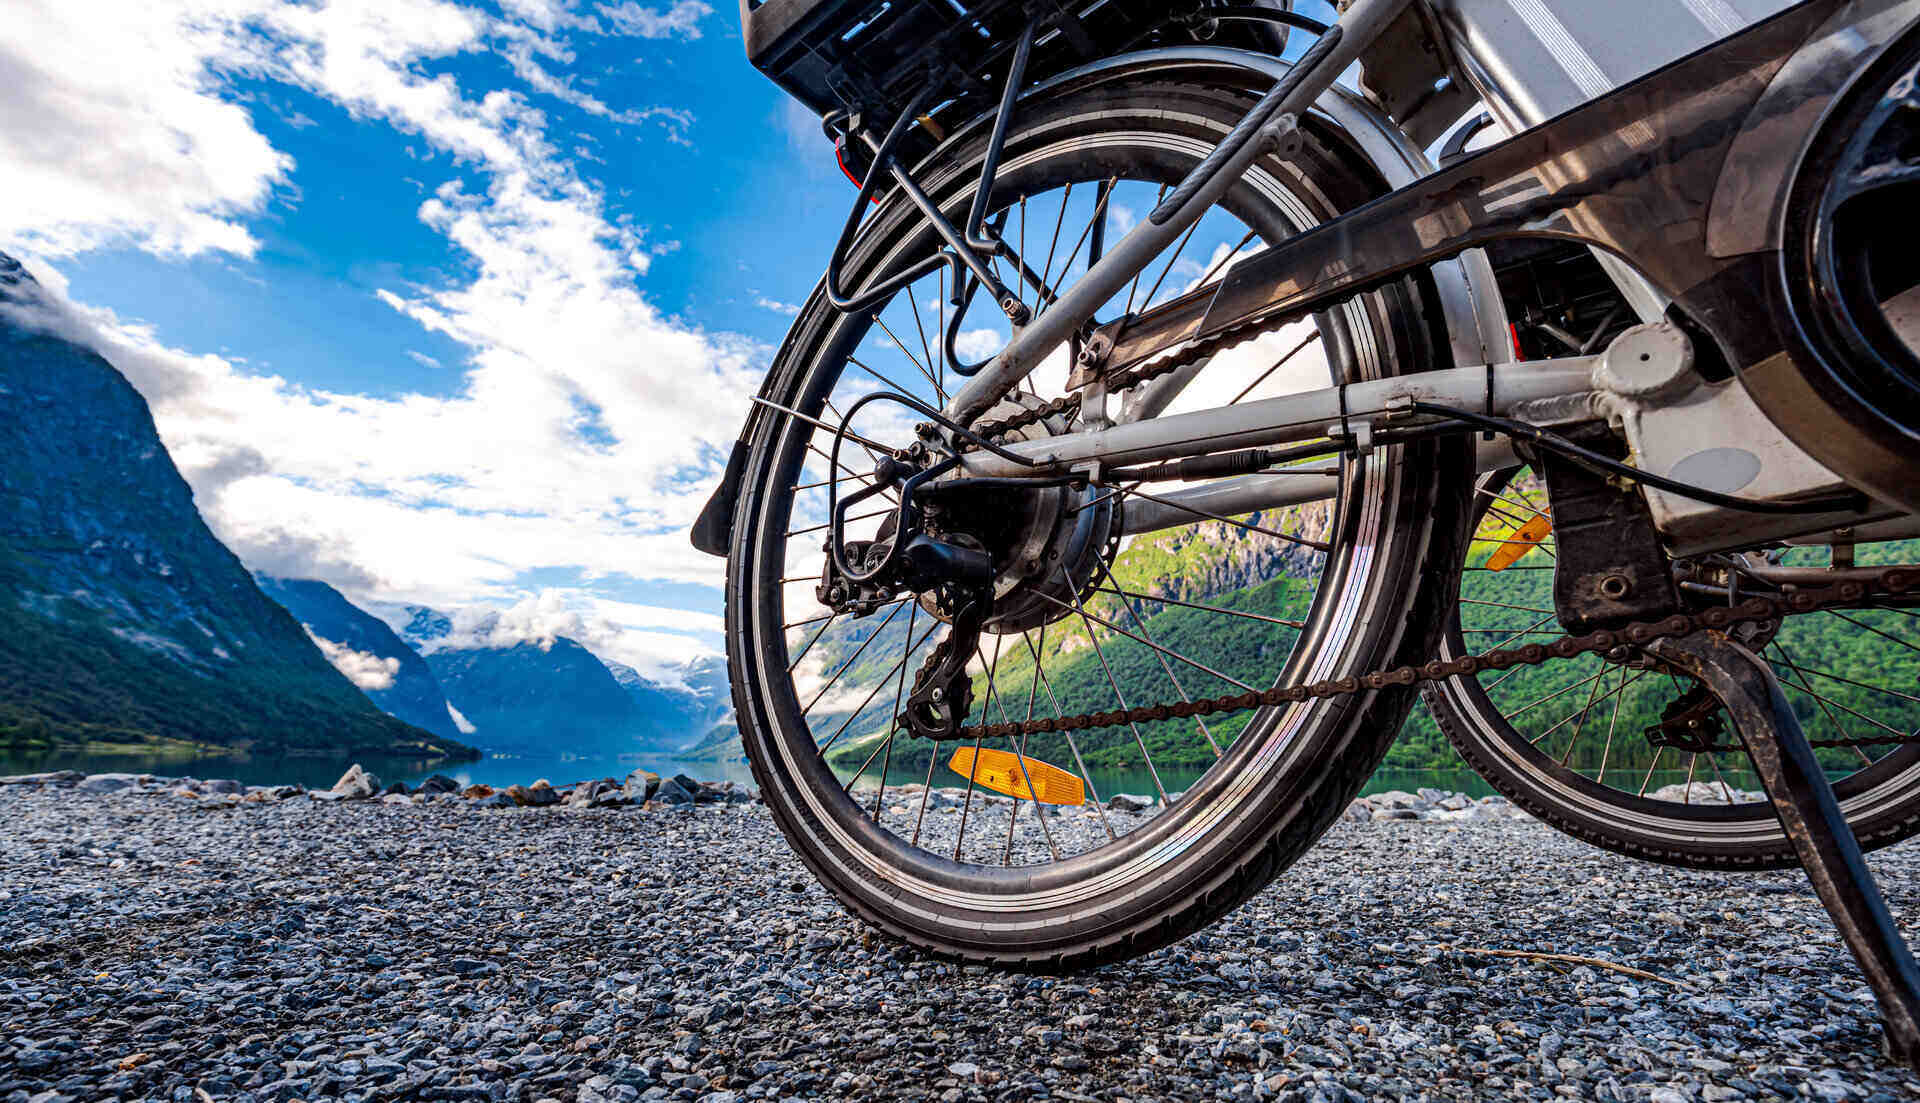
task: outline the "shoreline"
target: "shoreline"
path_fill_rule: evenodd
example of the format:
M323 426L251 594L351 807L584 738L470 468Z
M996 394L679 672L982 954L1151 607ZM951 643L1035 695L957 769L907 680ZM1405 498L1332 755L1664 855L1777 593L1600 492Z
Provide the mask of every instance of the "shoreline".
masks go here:
M370 803L413 806L456 801L477 808L650 809L765 803L752 786L730 780L703 781L682 773L666 777L641 767L623 778L601 777L556 786L546 779L500 787L482 783L464 784L437 773L412 786L400 781L386 784L356 762L328 789L296 785L246 785L234 780L128 773L85 774L72 770L0 777L0 789L11 787L70 789L89 794L146 793L224 805L272 803L299 798L326 803ZM1341 816L1347 821L1426 820L1451 822L1530 817L1499 795L1475 798L1457 792L1424 788L1415 793L1397 790L1355 798ZM862 798L890 796L889 813L904 816L917 804L942 813L965 807L1004 809L1027 802L977 788L909 784L881 787L869 781L850 790ZM1165 805L1152 795L1121 792L1096 805L1048 806L1049 816L1156 815ZM1184 793L1174 792L1168 798L1177 802Z

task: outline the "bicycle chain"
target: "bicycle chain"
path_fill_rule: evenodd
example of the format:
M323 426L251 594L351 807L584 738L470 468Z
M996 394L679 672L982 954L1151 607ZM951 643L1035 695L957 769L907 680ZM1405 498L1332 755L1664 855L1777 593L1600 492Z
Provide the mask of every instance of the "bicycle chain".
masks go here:
M1885 571L1871 585L1854 580L1815 590L1802 590L1779 597L1755 596L1735 606L1716 607L1696 614L1676 614L1657 620L1522 646L1309 684L1172 703L1001 724L974 725L960 728L959 738L994 738L1079 730L1243 710L1357 694L1363 690L1427 682L1520 666L1539 666L1548 661L1682 637L1704 629L1720 630L1740 624L1858 604L1874 589L1892 596L1920 589L1920 572L1896 568ZM1274 327L1267 319L1247 319L1209 338L1196 340L1165 358L1118 371L1105 378L1107 391L1116 393L1149 382L1217 354ZM975 427L984 436L992 438L1078 408L1081 396L1077 393L1054 399L1043 406ZM1815 747L1873 747L1903 740L1847 738L1809 741ZM1717 745L1714 750L1738 750Z
M1735 625L1859 604L1870 596L1895 596L1920 590L1920 570L1890 568L1869 583L1853 580L1818 589L1799 590L1780 596L1755 596L1735 605L1714 607L1695 614L1676 614L1656 620L1508 649L1502 649L1303 685L1179 702L1016 722L966 726L957 733L959 738L982 739L1071 731L1189 717L1352 695L1365 690L1410 685L1520 666L1533 666L1586 654L1605 654L1621 647L1643 647L1658 640L1683 637L1701 630L1724 630ZM1901 740L1813 740L1815 746L1878 746Z
M1107 391L1117 393L1144 384L1217 354L1275 327L1264 320L1253 320L1241 323L1209 338L1197 340L1161 360L1152 361L1113 373L1105 379ZM991 439L1037 423L1045 418L1078 410L1082 396L1077 392L1059 397L1037 407L1017 413L996 421L980 423L974 426L976 432Z

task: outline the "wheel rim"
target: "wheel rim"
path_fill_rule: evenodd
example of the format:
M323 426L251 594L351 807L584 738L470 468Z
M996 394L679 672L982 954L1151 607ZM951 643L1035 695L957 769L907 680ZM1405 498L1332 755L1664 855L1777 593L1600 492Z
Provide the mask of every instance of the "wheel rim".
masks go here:
M1176 817L1156 818L1126 834L1102 811L1100 831L1113 827L1117 839L1056 861L1051 860L1055 840L1038 843L1033 828L1042 821L1030 818L1026 825L1028 847L1022 857L1044 847L1050 859L1041 865L1017 866L1010 863L1012 848L1003 844L990 853L998 865L964 860L974 856L961 846L961 862L914 844L914 830L891 830L887 801L880 801L881 812L876 823L870 804L847 797L838 778L829 785L809 755L816 748L812 740L838 738L829 733L812 734L796 725L785 725L777 748L788 776L805 783L800 789L818 815L821 827L848 852L874 859L867 864L874 876L898 882L904 867L919 874L911 888L918 895L989 912L1019 912L1027 916L1038 910L1069 906L1128 882L1142 870L1193 845L1198 835L1222 828L1193 816L1175 824ZM1039 192L1047 185L1097 183L1097 177L1075 181L1047 180L1043 168L1068 152L1098 162L1103 156L1137 166L1158 164L1160 184L1176 181L1188 163L1205 153L1210 144L1202 140L1182 140L1170 135L1126 133L1074 137L1018 156L1010 156L1002 169L1002 198L1021 192ZM1323 704L1281 713L1268 710L1243 730L1241 740L1224 749L1242 770L1210 770L1189 793L1194 807L1212 806L1245 814L1245 801L1232 801L1234 784L1251 786L1272 769L1274 762L1299 748L1289 745L1288 734L1301 728ZM945 318L913 318L915 299L909 299L901 320L882 310L879 321L866 327L850 321L826 343L847 346L819 358L819 364L834 365L840 361L839 351L857 351L863 336L852 329L879 329L909 361L915 348L923 355L918 368L930 367L933 328L944 324ZM1365 596L1322 583L1304 621L1309 626L1301 638L1318 639L1347 630L1364 611ZM1108 624L1097 628L1087 622L1085 609L1068 614L1063 624L1077 620L1098 653L1117 636L1102 637L1102 629L1133 627L1139 630L1121 646L1152 638L1152 613L1145 616L1133 599L1115 594L1124 605L1136 606L1124 613L1110 608ZM1380 370L1369 330L1359 326L1342 326L1338 317L1328 326L1335 334L1328 342L1362 374ZM1386 485L1397 477L1390 453L1382 453L1363 464L1347 466L1346 485L1363 488L1360 500L1378 501ZM810 453L805 439L818 431L789 424L778 446L785 462L775 466L777 484L798 486L790 476L804 469L800 462ZM1176 667L1192 696L1218 692L1189 658L1162 644L1152 657ZM845 377L835 368L818 369L800 390L802 409L832 412L824 394ZM755 539L762 545L761 561L770 562L768 540L786 540L781 518L792 511L776 505L763 511ZM1146 269L1147 276L1133 290L1144 300L1157 298L1148 280L1159 282L1166 294L1182 290L1164 271L1170 272L1175 261L1164 258ZM922 389L939 388L940 371L917 371L903 362L900 372L888 372L864 358L860 371L888 377L887 386L906 385L905 372L914 371L923 378ZM883 678L872 679L872 686L882 698L898 692L911 673L911 663L886 665ZM1338 524L1363 536L1386 522L1381 510L1373 509L1342 514ZM1250 204L1244 189L1264 184L1279 189L1279 181L1258 173L1228 207L1234 214L1247 215ZM1039 700L1054 696L1056 687L1041 683L1051 675L1040 675L1020 683L1021 695ZM797 695L782 700L785 684L762 690L770 710L799 708L803 703ZM1313 671L1296 672L1292 677L1314 677L1337 673L1331 668L1339 648L1320 648L1315 652L1323 658ZM1313 211L1301 206L1288 212L1275 205L1264 216L1269 223L1276 214L1284 214L1288 222L1305 224L1313 221ZM913 243L903 240L872 265L883 270L900 258L913 255ZM766 653L770 670L784 652L788 642L762 638L751 642ZM1354 563L1350 557L1336 565L1337 581L1365 571L1366 562ZM901 615L897 607L894 615L915 633L924 632L924 622L913 608ZM1005 707L1006 689L993 683L983 704L990 709ZM1034 807L1026 803L1015 810L1015 816L992 820L1009 835L1019 823L1018 814ZM884 768L892 751L874 749L863 764ZM1002 645L1045 647L1031 636L1003 638ZM781 609L777 620L762 613L759 623L789 625L798 620ZM1294 646L1287 663L1297 667L1307 649ZM1017 214L1005 230L1010 238L1020 236ZM1141 157L1141 143L1158 142L1153 156ZM924 827L923 804L915 810L916 830ZM1032 201L1028 203L1027 233L1033 233ZM807 575L789 570L781 579L802 579ZM1355 317L1365 320L1365 304L1360 304ZM1060 700L1059 705L1075 712L1072 704ZM819 482L818 475L809 475L805 482ZM918 341L922 332L930 333L927 342ZM1263 216L1256 215L1247 221L1260 222ZM845 664L853 667L858 655ZM1040 267L1051 270L1051 260Z

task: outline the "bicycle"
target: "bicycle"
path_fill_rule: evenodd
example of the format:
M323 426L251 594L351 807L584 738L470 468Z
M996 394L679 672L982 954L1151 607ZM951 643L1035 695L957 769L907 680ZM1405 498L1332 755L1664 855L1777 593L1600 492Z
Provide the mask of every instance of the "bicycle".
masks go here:
M1791 843L1880 995L1897 1055L1920 1052L1920 976L1858 859L1858 846L1778 682L1739 640L1786 615L1912 601L1920 574L1903 564L1698 601L1673 563L1823 535L1836 563L1859 541L1915 537L1920 396L1912 254L1874 233L1913 188L1920 3L1812 0L1745 22L1721 0L1701 0L1683 29L1667 7L1558 10L1526 0L1533 31L1479 0L1356 0L1326 24L1281 4L1163 8L1128 2L945 5L772 0L742 9L749 59L821 116L858 193L826 272L787 336L693 540L728 559L728 636L742 738L772 812L804 861L851 909L887 932L944 955L1028 968L1071 968L1143 953L1201 927L1264 885L1319 837L1378 763L1423 684L1584 658L1691 678L1731 719ZM1551 615L1572 636L1438 659L1469 547L1474 475L1525 460L1543 474L1557 540ZM1543 236L1593 250L1639 323L1569 355L1519 361L1485 246ZM1134 765L1152 785L1156 814L1109 810L1088 766ZM1469 152L1465 116L1479 103L1515 136ZM953 812L933 803L940 760L967 785ZM1194 758L1190 786L1162 775L1173 753ZM900 801L895 761L925 777ZM1357 62L1360 92L1333 82ZM1438 170L1421 151L1447 138Z

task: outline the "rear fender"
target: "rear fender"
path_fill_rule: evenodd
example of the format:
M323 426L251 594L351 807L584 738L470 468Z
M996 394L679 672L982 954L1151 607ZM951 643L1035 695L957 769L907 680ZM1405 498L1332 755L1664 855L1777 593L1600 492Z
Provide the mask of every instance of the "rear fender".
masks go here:
M1165 47L1106 58L1049 78L1023 94L1022 101L1109 83L1148 79L1205 79L1244 85L1251 93L1263 93L1290 70L1290 63L1269 55L1228 48L1196 45ZM1507 320L1491 266L1480 249L1431 266L1432 277L1450 340L1452 363L1434 368L1508 362L1512 359ZM1398 189L1431 173L1435 168L1424 152L1375 105L1356 93L1336 86L1317 99L1312 113L1319 122L1343 132L1378 174L1385 189ZM767 407L755 404L735 445L720 484L691 529L695 548L722 557L728 553L747 447L758 418L771 414ZM935 160L991 125L990 113L957 128L927 159ZM823 285L817 284L800 316L826 308ZM776 370L789 353L800 325L796 322L773 362ZM773 398L766 392L781 372L773 369L762 384L762 397Z

